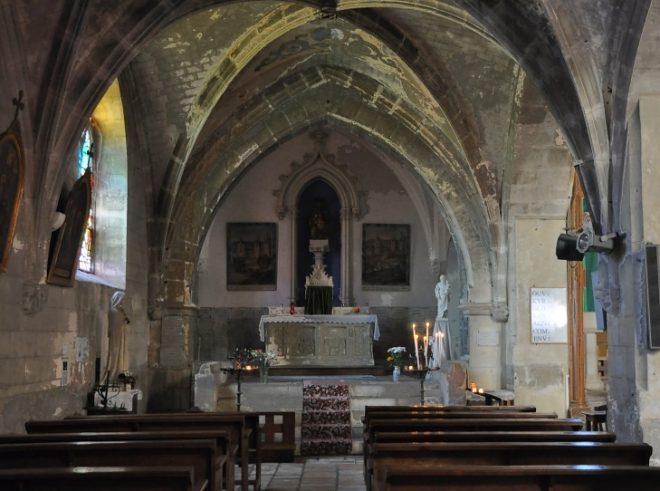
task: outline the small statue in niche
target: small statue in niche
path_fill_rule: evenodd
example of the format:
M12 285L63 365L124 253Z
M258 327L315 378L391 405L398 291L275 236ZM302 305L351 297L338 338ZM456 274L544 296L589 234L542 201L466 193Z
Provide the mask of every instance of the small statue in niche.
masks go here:
M450 336L446 314L447 314L450 285L445 275L441 274L435 288L435 294L437 301L437 316L434 324L433 335L434 339L438 334L442 337L439 346L433 343L433 357L435 366L440 367L443 361L452 359L450 348Z
M311 215L308 223L309 227L310 237L311 240L320 240L327 239L328 237L325 217L322 210L322 205L321 201L317 200L315 207Z

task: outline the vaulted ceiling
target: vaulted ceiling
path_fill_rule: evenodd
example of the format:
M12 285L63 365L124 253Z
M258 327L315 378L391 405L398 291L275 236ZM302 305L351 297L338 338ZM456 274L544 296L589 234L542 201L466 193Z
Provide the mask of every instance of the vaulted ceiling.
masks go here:
M355 2L328 13L301 3L266 1L232 3L202 9L172 23L156 35L130 64L119 81L130 81L131 99L138 99L147 156L152 165L152 189L159 190L156 210L168 226L161 229L170 260L193 262L210 220L225 193L248 165L253 165L284 141L315 125L328 125L343 129L390 154L425 181L442 206L453 236L473 266L488 270L498 238L502 182L510 164L511 124L526 75L512 57L467 13L453 4L441 2Z
M610 116L625 105L629 69L649 1L596 0L134 0L120 3L91 0L84 2L54 1L47 10L26 1L2 7L4 27L14 41L0 44L0 55L39 87L28 108L30 119L23 125L35 138L33 159L47 171L35 176L35 189L43 189L42 207L51 208L59 195L64 174L59 163L75 144L85 114L89 114L113 79L120 78L127 122L130 165L144 165L151 185L147 192L150 244L157 259L152 274L180 276L181 263L189 276L208 224L226 192L243 171L284 142L313 125L335 126L395 157L425 183L441 204L447 223L470 268L491 271L503 246L508 184L511 174L513 128L524 93L532 83L543 96L576 160L597 229L607 218L607 185L611 166L616 179L620 161L609 162L610 131L615 149L621 127L608 128ZM15 60L16 42L29 48L30 57ZM47 241L48 217L43 213L39 227Z

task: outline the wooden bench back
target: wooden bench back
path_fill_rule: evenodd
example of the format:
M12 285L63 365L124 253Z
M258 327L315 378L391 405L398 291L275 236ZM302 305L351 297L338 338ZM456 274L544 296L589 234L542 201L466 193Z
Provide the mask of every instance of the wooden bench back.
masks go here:
M474 406L452 405L448 406L436 405L397 405L385 406L367 405L365 408L365 415L375 412L391 412L400 411L404 412L411 411L437 411L450 412L454 411L461 412L517 412L536 412L536 406Z
M203 491L194 487L193 482L194 470L189 467L151 467L116 467L30 468L0 470L0 488L4 491L90 491Z
M258 418L235 413L227 414L212 413L208 416L202 418L202 413L174 413L172 414L121 415L110 415L69 418L61 420L29 421L24 424L28 434L41 433L109 432L142 432L205 431L226 430L230 432L232 445L239 445L238 461L249 462L249 446L251 442L258 445L251 429L246 423L246 418L250 425L258 426ZM235 462L227 460L225 476L228 486L233 485L234 475L232 471ZM247 465L242 465L242 481L246 481L248 477ZM247 491L247 483L242 488Z
M367 441L371 441L373 433L377 431L487 431L576 431L582 429L583 421L577 418L557 419L476 419L472 418L452 419L434 419L404 418L402 419L378 419L370 420L365 428L365 437Z
M574 441L612 442L616 441L616 434L609 432L574 431L470 431L466 432L460 431L433 431L381 432L377 431L373 437L373 443L401 443L424 442L452 442L501 441L516 442L535 441L558 442L565 441L569 442Z
M262 462L293 462L295 450L295 413L292 411L272 411L270 412L258 412L260 423L260 432L262 440L261 445Z
M86 466L95 467L106 466L127 467L131 466L190 467L194 470L194 488L200 489L220 490L222 483L216 480L216 440L162 440L75 442L27 443L5 444L0 446L0 469L40 467L67 467Z
M660 480L660 468L636 466L603 466L597 465L561 466L482 466L460 465L462 466L440 467L431 469L412 466L391 466L386 470L385 489L389 491L438 491L438 483L443 483L443 489L450 489L454 491L509 491L513 489L562 491L595 490L611 491L618 490L657 491Z
M558 419L557 413L521 412L523 413L493 411L487 412L430 411L414 410L412 411L378 412L370 413L362 419L366 425L371 419L401 419L405 418L428 419L463 419L467 418L472 419Z

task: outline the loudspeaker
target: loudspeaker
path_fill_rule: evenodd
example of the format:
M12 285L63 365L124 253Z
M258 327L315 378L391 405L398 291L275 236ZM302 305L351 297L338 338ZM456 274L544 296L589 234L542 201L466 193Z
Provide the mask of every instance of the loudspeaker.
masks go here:
M654 245L646 245L646 279L647 301L647 318L649 341L649 349L660 349L660 286L658 266L658 246Z
M556 247L556 256L558 260L580 261L584 258L584 253L577 251L577 242L578 236L573 234L561 233L557 240Z

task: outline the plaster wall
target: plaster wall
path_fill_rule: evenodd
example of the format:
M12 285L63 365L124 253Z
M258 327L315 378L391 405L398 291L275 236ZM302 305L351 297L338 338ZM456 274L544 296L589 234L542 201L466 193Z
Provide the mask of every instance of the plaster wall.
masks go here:
M355 185L362 193L363 216L353 222L351 233L353 295L356 305L365 305L395 307L408 306L430 306L435 304L433 289L436 279L435 274L430 267L432 256L440 263L446 263L448 235L444 222L431 220L434 204L427 199L426 192L417 180L411 179L405 189L390 167L398 167L398 171L405 173L400 164L380 155L334 131L327 144L327 153L336 155L338 162L348 165L348 170L355 178ZM282 221L278 219L275 208L276 202L273 192L279 188L280 176L291 172L291 161L303 162L306 154L313 153L312 141L304 134L287 142L246 172L225 197L207 234L198 262L196 300L199 307L265 307L269 305L288 305L290 301L293 248L291 244L293 222L289 213ZM278 224L278 246L277 291L228 291L226 285L226 226L227 222L273 222ZM361 283L361 260L362 226L366 223L411 224L411 254L410 289L403 291L392 290L384 291L363 290ZM433 233L429 229L429 222L440 238L433 242ZM426 211L426 217L419 217L419 205ZM413 203L413 198L421 198L417 209ZM409 196L409 190L420 194L414 197Z

